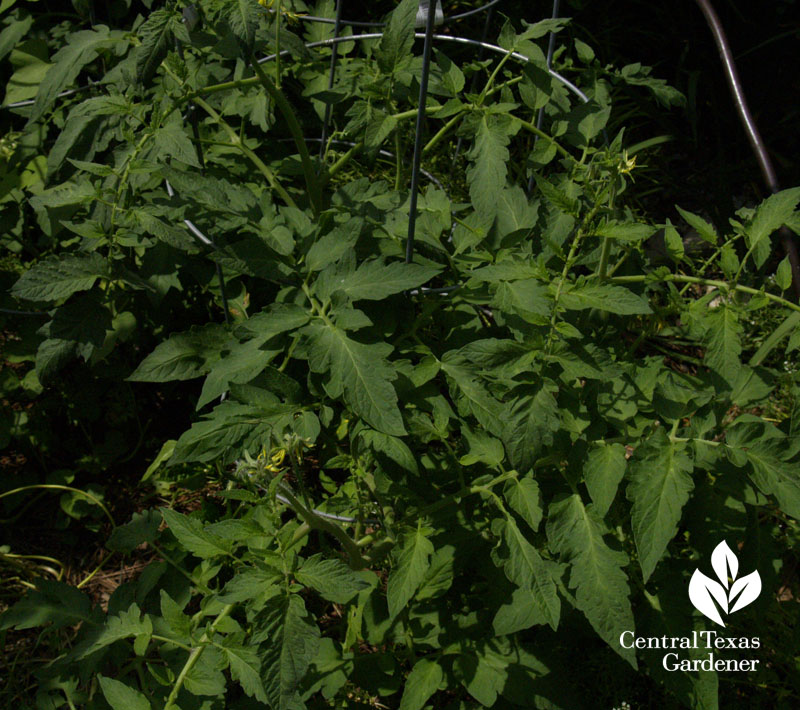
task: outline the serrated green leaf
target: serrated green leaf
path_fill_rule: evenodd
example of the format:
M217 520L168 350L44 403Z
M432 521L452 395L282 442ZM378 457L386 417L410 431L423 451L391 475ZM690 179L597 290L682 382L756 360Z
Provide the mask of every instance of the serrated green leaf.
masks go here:
M169 595L164 589L160 589L160 606L162 618L166 621L173 633L180 639L186 639L190 637L191 627L191 621L189 617L184 614L182 609Z
M583 473L588 492L594 504L594 509L600 517L604 517L608 511L616 495L619 484L624 474L626 466L626 451L624 446L620 444L604 444L592 448L588 455Z
M703 240L716 245L718 238L717 232L714 227L704 219L697 215L684 210L676 205L676 209L683 218L698 234Z
M510 507L519 514L534 531L538 530L543 514L541 495L538 483L531 477L512 479L505 484L503 491L503 496Z
M171 122L158 128L153 135L153 148L159 160L163 160L162 156L170 156L181 162L196 168L200 169L200 165L195 148L189 136L178 122Z
M493 620L494 635L501 636L513 634L527 629L535 625L542 625L548 623L547 616L543 607L537 601L535 593L528 589L516 588L512 594L511 599L499 608Z
M228 390L231 383L242 384L249 382L262 372L279 351L263 349L258 339L235 345L219 359L211 365L196 406L198 410Z
M102 675L98 675L98 679L101 689L106 700L113 710L151 710L151 704L143 694L119 681Z
M642 242L656 232L656 228L646 224L629 222L625 223L620 223L613 221L602 225L596 229L596 235L602 237L606 237L624 242Z
M692 461L686 454L686 447L671 441L662 427L637 451L630 465L630 483L627 490L628 498L632 501L631 522L644 581L647 581L666 550L668 544L676 534L682 510L695 486L690 474L693 469Z
M57 301L68 297L74 293L91 289L98 278L109 278L108 262L98 253L84 255L70 254L62 256L52 256L41 261L24 273L12 287L11 292L15 297L33 301Z
M73 82L85 65L92 61L103 48L111 45L123 36L122 32L109 33L109 28L103 25L97 25L94 29L75 32L68 36L68 43L52 56L52 64L39 87L29 120L29 124L39 120L55 101L59 93Z
M199 520L185 516L168 508L161 508L161 513L170 530L184 548L199 558L211 558L223 555L230 555L232 547L230 543L220 537L207 532Z
M173 9L160 9L152 12L138 30L138 35L141 43L136 52L136 70L137 80L141 83L147 83L155 73L162 61L173 46L173 22L177 14Z
M314 589L324 598L335 603L344 604L348 602L362 590L369 586L352 570L339 559L323 559L321 554L317 554L305 561L295 575L299 582Z
M756 209L754 217L745 230L745 236L749 248L754 249L763 240L768 237L789 220L800 201L800 186L775 193L762 202Z
M503 523L503 538L508 548L509 556L503 565L507 578L522 589L530 591L532 600L545 620L554 630L557 628L560 616L560 601L557 593L551 565L542 559L537 549L530 544L512 518L507 518Z
M155 350L143 360L134 372L128 377L128 381L143 382L162 382L191 379L205 374L211 369L212 363L219 359L222 348L230 338L230 333L222 325L212 323L183 333L172 334L169 339L157 346Z
M274 710L295 710L303 707L299 694L299 687L311 662L316 656L320 641L320 632L308 616L302 598L296 595L291 595L265 613L261 630L254 635L253 643L267 642L262 667L264 682L269 703Z
M318 239L309 250L306 256L306 266L312 271L319 271L337 260L344 254L353 249L360 235L363 224L363 218L353 218L344 224L337 225L328 233Z
M103 627L98 629L76 649L76 658L80 660L100 649L127 638L138 637L148 641L153 632L153 626L150 616L146 614L142 616L139 608L134 602L126 611L122 611L117 615L108 617Z
M398 710L421 710L437 690L443 679L443 672L441 667L435 659L429 658L421 658L414 665L406 680L405 686Z
M619 643L620 633L635 629L629 597L630 591L627 576L622 568L629 563L624 553L610 549L603 539L605 528L591 506L585 507L577 493L568 497L550 504L548 514L547 535L551 549L571 565L569 586L576 590L576 598L578 606L597 633L618 653L636 669L637 665L635 654L631 649L622 648Z
M593 308L621 315L648 314L652 312L646 300L626 288L620 286L583 284L573 286L561 294L559 304L569 310L582 310Z
M293 420L293 415L297 408L293 405L284 405L280 404L249 406L227 401L219 405L203 420L195 424L178 439L170 464L177 464L191 461L204 462L219 459L226 464L241 456L242 450L250 450L254 444L260 449L263 445L263 441L268 440L274 427L287 425Z
M774 495L783 511L795 518L800 519L800 476L797 465L787 460L791 455L785 433L765 421L742 415L726 433L727 455L736 466L749 465L751 471L750 476L758 488L766 495Z
M501 194L506 185L507 165L509 160L508 143L514 132L511 122L505 117L484 114L479 118L475 131L475 141L467 156L471 163L466 174L471 201L477 212L487 217L494 217L497 212Z
M397 293L420 286L438 274L440 270L434 267L396 262L385 264L379 260L371 260L363 263L354 271L348 274L324 271L320 278L321 298L325 299L335 292L342 292L353 300L380 300Z
M742 348L741 339L743 328L739 320L739 314L735 308L724 302L717 307L709 310L704 314L703 324L707 329L705 340L707 346L704 361L709 367L717 372L729 381L733 382L741 365L740 356Z
M233 680L239 682L246 694L262 702L267 703L268 699L262 680L262 674L261 661L255 648L240 646L220 646L229 664Z
M669 220L667 220L664 232L666 250L671 259L679 264L684 258L685 252L683 241L675 228Z
M418 6L418 0L402 0L392 12L385 27L379 46L377 55L378 65L383 73L392 73L402 60L407 60L413 46L415 22Z
M108 549L116 552L129 553L142 543L148 543L154 541L157 536L158 529L162 521L162 515L157 510L146 510L140 513L134 513L131 522L115 527L105 545Z
M310 341L309 366L314 373L330 373L324 387L329 396L336 398L343 396L345 403L358 415L374 428L387 434L400 436L406 433L397 403L397 395L391 383L397 373L386 363L386 357L391 351L391 346L385 343L363 344L348 337L346 333L330 324L315 321L304 330Z
M387 599L390 618L396 617L413 597L424 578L430 566L430 557L434 550L433 545L418 528L415 532L407 536L396 563L389 575L387 583Z
M94 624L95 620L91 617L92 605L90 598L74 587L63 583L40 578L37 582L37 589L30 591L0 616L0 630L11 628L22 630L52 624L54 629L68 625L74 626L80 623Z
M552 383L547 382L534 386L519 387L514 393L516 397L504 416L504 429L502 438L510 459L517 470L526 473L532 469L537 458L541 456L543 448L552 444L554 432L558 430L560 423L558 405L552 394Z
M788 255L779 264L775 273L775 279L776 283L781 290L786 290L791 286L793 275Z

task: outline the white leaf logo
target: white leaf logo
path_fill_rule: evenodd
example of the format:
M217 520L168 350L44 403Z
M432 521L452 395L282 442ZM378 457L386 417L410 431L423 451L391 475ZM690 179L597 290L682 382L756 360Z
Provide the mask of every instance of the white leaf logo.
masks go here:
M711 559L712 568L720 582L715 581L698 570L694 572L689 585L689 598L693 605L708 618L721 626L725 626L720 610L726 615L735 612L753 602L760 594L762 585L759 573L755 571L737 579L739 565L737 557L723 540L713 551Z

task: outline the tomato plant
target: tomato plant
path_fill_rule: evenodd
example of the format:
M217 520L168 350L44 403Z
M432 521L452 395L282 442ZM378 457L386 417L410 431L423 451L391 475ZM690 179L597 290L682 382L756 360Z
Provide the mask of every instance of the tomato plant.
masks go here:
M40 672L37 707L147 708L482 707L578 707L599 691L605 699L647 677L667 688L668 702L713 709L729 693L714 671L668 673L657 655L621 644L622 634L682 636L708 627L685 593L691 575L722 538L737 548L743 567L759 569L768 594L730 620L730 635L770 637L749 687L793 677L783 623L797 613L774 601L800 516L796 377L762 363L780 346L793 358L800 307L783 295L792 278L785 261L769 276L772 231L800 225L798 187L739 211L725 235L689 211L680 213L703 243L689 252L675 225L629 207L637 167L621 132L603 136L613 108L611 79L643 85L668 104L680 97L643 69L599 71L592 50L582 42L562 46L571 81L549 71L541 44L567 21L505 22L492 55L479 56L442 36L435 47L424 114L423 183L418 195L413 249L408 252L410 155L421 65L414 33L418 2L402 0L378 37L342 32L335 80L329 85L331 24L300 24L301 3L205 0L189 11L169 2L126 31L101 26L66 34L28 109L26 132L45 132L46 180L18 202L41 231L35 250L9 292L18 305L46 314L29 339L37 386L47 387L78 359L139 396L194 380L195 415L184 413L180 435L161 442L160 466L219 466L226 482L217 516L154 508L113 529L107 549L122 556L145 544L160 555L135 582L118 586L103 612L75 587L44 581L2 616L2 628L79 627L67 650ZM765 311L783 323L757 353L745 352L747 324ZM99 78L91 92L60 96L84 72ZM333 17L333 3L321 1L312 14ZM774 411L777 391L792 404Z

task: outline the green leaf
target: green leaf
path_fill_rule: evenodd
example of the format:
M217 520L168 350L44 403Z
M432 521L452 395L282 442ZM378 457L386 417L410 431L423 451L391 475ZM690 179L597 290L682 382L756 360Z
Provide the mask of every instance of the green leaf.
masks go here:
M560 616L560 602L556 589L551 563L546 563L541 557L537 549L531 545L511 517L503 521L503 538L508 548L509 556L503 565L507 578L522 589L531 592L531 600L549 625L555 630L557 628Z
M238 43L243 58L249 60L254 48L256 32L261 18L263 17L264 9L256 0L225 0L221 9L221 18Z
M439 269L434 267L396 262L385 264L379 259L363 262L353 273L342 275L334 269L327 270L321 274L319 282L320 297L326 300L334 293L341 291L354 301L361 300L380 300L397 293L420 286L439 273Z
M268 611L264 618L262 627L253 637L253 643L269 642L265 645L266 652L263 657L262 672L269 703L274 710L295 710L303 707L298 690L312 660L316 658L320 642L320 631L308 617L302 598L296 595L291 595Z
M299 582L314 589L324 598L335 603L344 604L348 602L362 590L370 586L364 581L359 576L339 559L323 559L321 554L317 554L305 561L295 575Z
M459 406L460 413L471 413L486 430L497 436L501 436L503 432L503 421L504 413L503 406L491 396L479 380L477 373L459 363L459 356L455 351L451 351L442 358L442 369L455 384L451 391Z
M495 217L501 195L506 185L507 168L509 157L507 146L515 128L507 117L483 114L478 121L475 132L475 142L466 156L472 162L466 173L471 201L477 212L487 217Z
M86 657L98 650L124 639L133 637L137 639L141 638L148 642L153 632L153 626L150 616L145 613L143 617L139 608L134 602L126 611L121 611L118 615L108 617L104 626L98 629L76 649L78 660Z
M526 385L515 390L516 397L504 417L504 432L502 438L514 467L518 470L526 473L532 469L537 458L541 456L543 449L553 443L553 433L558 430L560 423L558 406L552 392L555 388L552 383L546 382L536 386Z
M531 477L512 479L505 484L503 491L503 496L511 508L520 515L531 528L536 531L542 519L543 514L540 489L538 483Z
M363 227L363 218L352 218L345 223L336 225L331 231L318 239L306 253L306 265L310 271L319 271L337 260L343 255L354 248Z
M765 495L774 495L783 511L796 519L800 519L800 475L796 464L786 460L792 456L785 434L776 427L751 415L741 415L726 434L727 456L737 466L749 466L751 479Z
M648 314L652 312L646 300L626 288L620 286L583 284L570 286L561 294L559 304L569 310L583 310L591 308L622 315Z
M618 653L636 669L637 665L634 650L622 648L619 643L620 633L634 629L634 620L630 603L628 579L622 568L628 564L628 557L622 552L611 550L602 539L606 531L601 521L591 506L585 507L577 493L550 504L547 526L547 536L552 550L571 564L570 587L576 590L577 604L597 633Z
M188 517L168 508L160 508L162 515L170 530L184 548L196 556L202 558L210 558L222 555L230 555L232 546L229 542L218 536L205 531L201 522L197 519Z
M724 302L717 307L710 309L704 314L702 323L707 329L705 340L707 347L704 359L706 364L730 382L734 381L741 365L740 357L741 351L741 337L743 328L739 320L739 314L735 308Z
M155 73L162 61L173 47L173 21L180 21L180 15L173 9L160 9L152 12L138 30L138 34L141 44L136 51L136 70L137 80L145 85Z
M11 628L22 630L52 624L54 629L65 626L74 626L83 622L91 625L95 623L91 616L92 604L90 598L73 586L41 578L37 582L37 589L30 591L0 616L0 630Z
M239 682L246 694L262 702L267 703L268 699L262 680L262 674L261 661L255 648L239 646L220 646L230 666L231 676L234 680Z
M664 232L666 250L671 259L679 264L684 258L685 252L683 241L675 228L669 220L667 220Z
M403 60L407 61L412 49L414 40L415 22L418 6L418 0L402 0L392 12L385 27L378 49L377 56L378 66L383 73L392 73Z
M544 609L537 601L536 594L528 589L516 588L512 594L512 598L499 608L493 620L494 635L501 636L513 634L527 629L535 625L541 625L549 623Z
M399 706L399 710L421 710L430 698L438 689L443 680L444 675L441 667L435 659L429 658L421 658L414 665L406 680L404 691Z
M698 234L703 240L715 245L718 240L718 236L714 227L703 218L695 214L686 211L676 205L676 209L683 218Z
M779 288L783 291L787 290L791 286L793 277L790 261L787 255L778 265L775 275L775 281Z
M800 200L800 186L775 193L762 202L756 209L754 217L745 230L745 236L750 249L757 247L760 242L768 237L788 221L791 217Z
M397 375L385 360L392 349L388 343L364 344L349 338L345 332L326 322L315 321L303 330L310 340L309 364L312 371L318 373L328 372L329 376L324 386L329 396L335 398L343 396L346 404L372 427L387 434L400 436L406 433L397 403L397 395L391 383Z
M100 675L98 675L98 679L101 689L106 700L113 710L151 710L151 704L142 693L114 679Z
M41 342L37 349L35 364L36 374L41 383L47 382L61 369L69 362L78 356L78 344L73 341L52 338L48 338Z
M107 549L126 554L131 552L142 543L152 542L156 539L159 527L162 521L162 515L157 510L146 510L140 513L134 513L131 522L115 527L106 543Z
M638 223L620 223L612 221L600 226L596 230L596 235L602 237L606 237L620 241L627 242L642 242L656 232L656 228L646 224Z
M163 160L162 156L170 156L181 162L196 168L200 169L200 165L195 147L192 141L178 121L169 123L158 128L153 135L153 145L159 160Z
M228 390L231 383L242 384L249 382L259 375L279 351L263 349L258 339L244 343L235 345L220 359L214 362L211 366L196 406L198 410Z
M693 469L692 460L685 454L686 446L671 441L662 427L643 445L638 448L630 466L630 483L627 490L628 498L632 501L631 522L644 581L647 581L664 553L668 544L676 534L683 507L694 487L694 483L690 475Z
M167 623L172 631L179 639L189 639L191 631L191 621L189 617L184 614L182 609L169 595L164 589L160 589L160 603L161 615Z
M203 420L192 425L191 429L183 434L178 441L170 464L177 464L191 461L204 462L220 459L226 464L241 456L242 450L250 450L255 444L260 451L264 440L268 440L274 427L290 425L297 407L293 405L271 404L260 404L256 406L242 405L236 402L226 401L219 405Z
M55 301L67 298L74 293L91 289L98 278L109 278L108 263L99 253L83 255L70 254L59 257L51 256L41 261L23 274L12 287L11 292L15 297L33 301Z
M102 49L112 45L117 38L123 36L122 32L109 33L109 28L103 25L97 25L94 29L75 32L68 36L68 43L52 56L52 64L39 87L29 120L29 124L39 120L55 101L59 93L75 80L83 67L94 59Z
M395 566L390 573L387 582L387 599L390 618L396 617L413 597L424 578L430 566L430 557L434 550L432 544L419 528L412 534L407 536Z
M602 444L591 449L584 467L584 479L595 510L600 517L604 517L608 511L616 495L619 484L624 474L626 465L626 451L624 446L620 444Z
M223 345L230 339L230 334L224 326L212 322L201 327L196 327L187 332L172 334L168 340L157 346L155 350L142 361L135 371L128 377L128 381L149 382L165 382L175 380L186 380L201 376L210 370L213 362L219 359Z

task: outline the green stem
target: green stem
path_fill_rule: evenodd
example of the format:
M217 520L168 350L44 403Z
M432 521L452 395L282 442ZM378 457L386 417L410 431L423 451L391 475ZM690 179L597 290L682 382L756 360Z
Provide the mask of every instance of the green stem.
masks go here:
M422 153L425 154L438 145L438 144L451 129L461 120L463 116L462 112L459 112L443 125L439 130L422 149Z
M236 604L228 604L223 609L200 640L200 644L191 650L188 658L180 672L168 697L164 706L164 710L169 710L175 706L175 702L180 691L188 675L196 664L206 647L210 644L212 635L221 621L228 617Z
M484 484L467 486L454 493L444 497L431 504L420 509L414 513L406 516L397 523L400 525L427 516L451 504L457 503L462 499L467 496L487 491L500 483L517 477L517 471L511 471L501 475Z
M477 101L477 105L482 105L498 74L506 63L511 57L513 52L511 50L506 54L505 54L493 71L486 84Z
M578 162L572 155L551 136L535 126L535 125L518 117L513 114L509 113L508 116L519 123L521 127L539 137L548 141L554 145L557 151L565 157L577 162Z
M249 148L244 144L239 136L217 111L201 98L195 98L194 103L205 110L212 119L219 124L229 137L233 145L254 164L266 179L272 188L277 192L287 205L297 208L297 206L293 199L286 191L273 173L259 157Z
M301 126L294 111L281 90L273 83L263 70L254 56L251 56L251 64L260 81L280 111L286 121L300 155L305 180L314 214L318 215L322 209L322 191L305 140Z
M149 542L148 545L161 557L180 574L186 578L190 583L204 594L209 596L213 593L209 588L202 584L197 582L186 570L181 567L154 542Z
M601 251L601 255L597 273L598 278L601 282L605 280L607 275L607 270L611 244L611 239L609 236L605 236L603 240ZM611 190L609 200L609 211L613 211L616 189L617 175L614 175L613 182L611 186Z
M612 277L611 281L618 284L629 283L641 283L655 279L666 282L672 281L680 283L690 283L713 286L721 289L737 291L751 295L761 295L789 309L800 312L800 306L768 292L737 284L731 284L725 281L695 277L678 274L666 274L657 278L653 273L644 275Z
M28 490L40 489L51 490L60 490L74 492L87 498L99 507L110 521L113 528L117 527L113 517L103 503L99 499L83 490L58 484L36 484L10 490L0 494L0 499L10 495Z
M309 527L325 532L335 537L342 545L349 557L351 569L364 569L365 562L357 545L342 528L330 521L316 515L302 504L287 485L280 486L281 495L285 497L288 502L289 507L299 515Z

